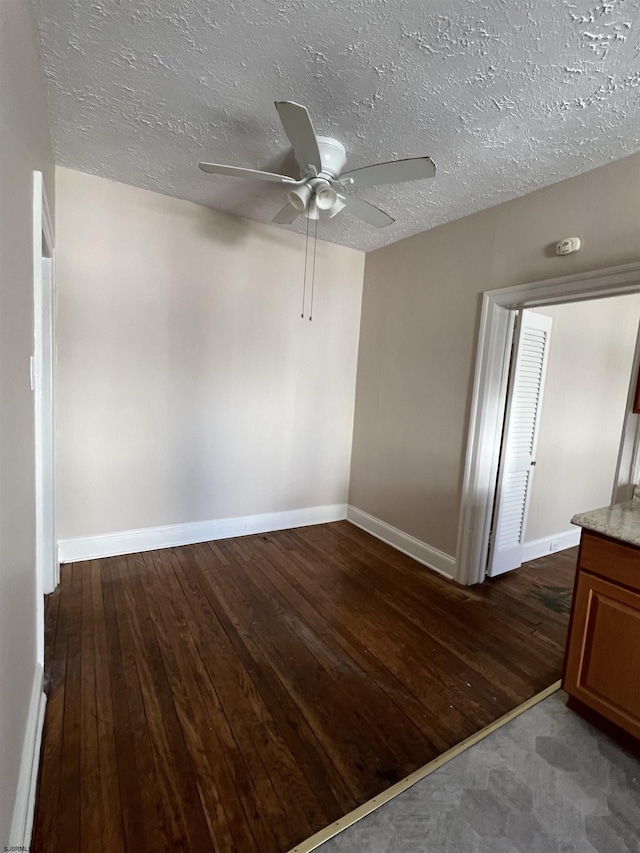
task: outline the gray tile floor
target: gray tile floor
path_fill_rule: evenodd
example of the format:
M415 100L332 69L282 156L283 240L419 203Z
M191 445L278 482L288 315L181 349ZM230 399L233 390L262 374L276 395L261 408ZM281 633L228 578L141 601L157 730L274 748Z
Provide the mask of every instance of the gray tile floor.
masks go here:
M566 695L559 691L465 752L363 820L318 848L319 853L482 853L640 853L640 761L565 707Z

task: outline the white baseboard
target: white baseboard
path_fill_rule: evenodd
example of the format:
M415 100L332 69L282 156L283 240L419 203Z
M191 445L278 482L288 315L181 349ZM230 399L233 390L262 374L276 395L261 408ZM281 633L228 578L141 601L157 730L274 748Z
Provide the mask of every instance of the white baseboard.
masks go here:
M575 528L550 536L524 543L523 548L522 561L525 562L579 545L581 530L580 528Z
M192 544L220 539L332 522L345 519L347 514L346 504L311 507L288 511L248 516L124 531L96 536L62 540L58 543L58 562L66 563Z
M30 850L40 757L46 698L43 692L43 665L38 664L35 672L22 751L20 770L8 847L18 850Z
M455 559L451 556L440 551L373 516L350 505L347 508L347 520L379 539L426 566L449 579L454 579L455 571Z

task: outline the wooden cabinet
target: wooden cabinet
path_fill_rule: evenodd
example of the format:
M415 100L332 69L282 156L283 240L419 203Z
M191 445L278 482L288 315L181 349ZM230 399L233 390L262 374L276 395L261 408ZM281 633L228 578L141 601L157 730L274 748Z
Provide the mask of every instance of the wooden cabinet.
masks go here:
M573 603L563 682L563 687L570 695L635 737L640 739L640 549L583 531Z

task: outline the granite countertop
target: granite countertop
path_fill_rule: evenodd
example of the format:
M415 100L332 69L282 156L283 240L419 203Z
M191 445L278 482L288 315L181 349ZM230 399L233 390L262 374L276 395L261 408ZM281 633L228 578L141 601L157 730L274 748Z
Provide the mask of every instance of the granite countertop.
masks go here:
M570 523L591 531L596 532L629 544L640 547L640 486L636 485L632 500L602 508L574 515Z

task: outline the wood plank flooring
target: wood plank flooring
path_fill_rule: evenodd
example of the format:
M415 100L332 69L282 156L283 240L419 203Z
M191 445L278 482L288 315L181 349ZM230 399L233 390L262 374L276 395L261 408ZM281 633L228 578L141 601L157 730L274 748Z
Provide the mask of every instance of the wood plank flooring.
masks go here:
M46 669L50 680L32 850L44 853L194 851L282 853L396 782L560 677L577 549L544 558L478 587L462 588L438 576L346 522L332 524L62 566L62 584L46 603Z

